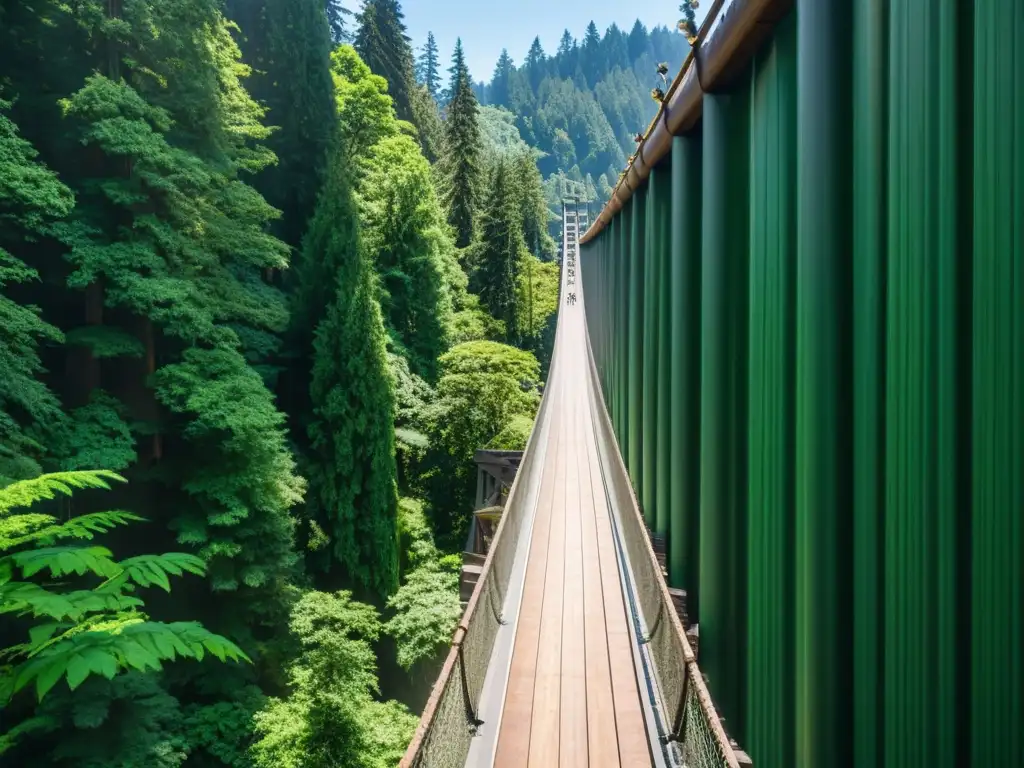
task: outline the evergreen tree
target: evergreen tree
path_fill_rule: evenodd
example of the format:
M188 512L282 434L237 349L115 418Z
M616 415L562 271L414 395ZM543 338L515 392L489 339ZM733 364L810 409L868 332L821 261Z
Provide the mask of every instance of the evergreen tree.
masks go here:
M525 64L529 79L530 87L535 94L539 92L540 84L546 75L546 57L539 39L539 37L535 37L528 52Z
M350 34L347 28L346 17L353 15L351 10L345 7L340 0L325 0L325 10L331 34L331 39L334 45L339 45L350 40Z
M520 259L525 249L523 238L523 213L521 204L508 162L503 157L497 161L491 177L487 196L483 208L476 263L472 281L481 300L493 316L505 322L507 342L513 343L520 338L517 323L516 291Z
M448 221L456 231L456 247L465 248L472 242L478 201L481 165L481 142L478 118L478 103L473 91L460 38L453 54L450 87L452 98L448 106L445 127L445 148L442 163L443 185L443 197L448 214Z
M386 79L398 119L410 122L414 121L410 95L414 84L414 63L412 51L404 22L404 17L398 0L367 0L358 18L359 24L355 39L355 47L363 61L374 73Z
M441 83L439 68L438 46L432 32L428 32L427 40L419 57L417 68L418 82L425 87L433 98L437 98Z
M329 549L318 557L325 571L339 566L343 579L384 598L398 587L396 472L394 450L395 401L388 370L385 331L377 298L373 269L351 224L351 192L341 163L335 158L304 248L304 265L322 275L329 304L315 331L310 396L312 411L309 427L309 518L329 539Z
M424 86L417 86L411 94L414 119L417 130L420 147L423 154L431 164L437 162L443 154L444 130L437 102Z
M331 60L341 143L340 149L344 164L355 166L365 163L366 154L371 147L386 136L393 135L397 130L392 98L387 95L387 81L382 77L372 73L351 45L341 45L332 53Z
M433 188L430 168L414 141L406 136L396 136L382 141L373 148L370 171L360 184L366 249L382 278L382 306L388 326L406 352L412 371L432 382L436 377L437 358L446 350L448 328L451 322L451 303L444 277L444 252L450 246L442 213Z
M630 63L636 61L649 51L649 37L646 27L637 19L627 39L627 49Z
M617 67L624 69L629 67L629 52L627 35L613 22L606 31L602 43L604 59L603 63L608 73Z
M338 24L346 10L332 0L328 2L325 16L323 0L227 0L227 11L244 29L243 52L246 63L254 68L249 86L253 96L269 107L266 120L277 129L266 142L279 159L259 175L255 185L271 204L283 213L277 232L291 246L298 247L316 203L322 171L335 127L330 61L333 30L327 20L332 12Z
M605 71L604 60L604 54L601 42L601 36L595 24L592 20L588 25L581 49L581 63L584 73L590 86L595 86Z
M522 224L521 225L525 244L530 253L540 260L553 260L555 253L555 243L548 233L548 224L549 214L543 186L543 181L532 152L519 153L511 161L511 174L516 187L516 191Z
M573 38L568 29L565 29L561 38L556 57L557 61L558 73L563 79L571 77L575 71L576 65L576 58L574 54L577 49L576 42Z
M514 64L506 49L503 49L496 65L490 86L491 103L496 106L509 106L511 94L510 89L510 79L514 71Z

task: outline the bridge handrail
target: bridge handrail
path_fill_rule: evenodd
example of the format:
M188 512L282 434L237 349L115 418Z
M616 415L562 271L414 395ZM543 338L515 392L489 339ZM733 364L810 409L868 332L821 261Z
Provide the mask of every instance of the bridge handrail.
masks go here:
M583 245L598 235L649 176L652 168L670 153L673 136L680 135L691 129L701 117L704 94L713 92L732 76L742 64L749 60L758 45L791 8L794 0L714 0L696 38L695 43L662 100L659 109L615 186L609 200L579 240Z

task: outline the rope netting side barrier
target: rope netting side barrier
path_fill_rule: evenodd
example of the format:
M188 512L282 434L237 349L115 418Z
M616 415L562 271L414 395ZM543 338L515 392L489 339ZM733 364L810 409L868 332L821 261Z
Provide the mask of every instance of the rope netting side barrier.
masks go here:
M659 724L661 741L673 755L675 764L681 763L688 768L738 768L751 765L748 757L733 746L725 731L680 620L653 547L613 431L611 420L601 395L600 384L588 333L588 354L596 436L605 466L606 488L613 506L618 512L619 534L630 564L637 606L647 633L644 641L653 663L653 671L664 722Z
M520 538L542 475L536 468L544 463L545 441L549 423L550 383L554 381L558 364L557 341L561 331L556 329L555 351L549 370L548 381L531 434L479 578L452 641L452 646L429 698L414 736L400 764L400 768L462 768L465 764L472 739L479 725L478 710L485 679L499 628L507 622L502 614Z

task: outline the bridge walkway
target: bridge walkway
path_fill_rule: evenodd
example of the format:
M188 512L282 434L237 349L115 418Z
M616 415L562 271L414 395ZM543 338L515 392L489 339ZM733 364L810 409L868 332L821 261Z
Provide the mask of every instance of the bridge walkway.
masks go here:
M580 301L563 309L558 369L549 387L553 424L548 436L548 460L543 467L528 556L493 764L499 768L566 766L643 766L651 763L617 555L594 434L582 305Z
M555 347L556 360L545 392L549 403L543 435L545 461L537 467L540 487L519 540L516 573L522 581L512 585L502 613L508 622L492 656L480 701L484 724L471 749L466 765L511 768L568 766L612 768L652 766L652 750L645 719L634 633L623 586L625 580L595 436L594 407L601 401L591 375L581 281L578 273L576 211L565 213L563 237L562 307Z

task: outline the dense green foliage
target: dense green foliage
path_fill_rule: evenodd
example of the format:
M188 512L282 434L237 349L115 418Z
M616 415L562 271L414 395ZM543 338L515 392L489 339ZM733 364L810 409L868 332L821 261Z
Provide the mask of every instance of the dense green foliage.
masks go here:
M290 630L299 646L299 654L289 670L293 692L285 699L271 699L255 719L259 739L253 747L255 768L389 768L398 763L417 721L397 702L379 702L373 698L377 691L376 662L371 643L378 638L382 629L375 609L352 601L349 592L329 593L310 591L297 602L291 614Z
M205 573L204 560L190 554L140 555L117 561L106 547L76 543L142 519L120 511L93 512L63 522L51 513L11 511L34 507L60 493L70 496L75 489L108 488L110 482L124 481L118 474L103 470L47 474L0 488L0 615L17 615L28 640L2 648L0 656L6 664L0 669L0 708L9 704L23 689L31 688L40 703L62 678L73 692L94 674L111 680L129 670L160 670L163 662L182 657L201 661L208 652L221 660L249 660L239 646L193 622L151 622L135 590L155 586L170 592L170 576ZM0 736L0 755L16 747L21 737L54 731L59 723L45 712L27 719Z
M373 268L363 247L351 238L352 227L345 223L347 186L339 160L335 158L306 242L305 261L317 263L334 290L327 288L328 306L314 333L310 402L312 409L309 425L310 520L329 540L329 554L324 567L340 566L348 580L384 596L397 586L396 491L394 452L394 397L388 372L384 326L376 294Z
M540 375L539 363L532 354L493 341L474 341L455 346L441 358L441 376L437 389L437 398L429 414L428 427L430 437L429 468L425 478L434 516L435 530L440 540L447 545L459 546L469 523L466 515L440 515L441 510L470 510L475 489L476 471L471 459L477 447L490 447L497 436L517 417L534 417L539 403L538 387ZM511 449L522 449L525 445L513 445Z
M398 0L368 0L357 16L340 0L41 1L0 6L0 566L2 748L19 764L108 768L253 768L257 766L393 766L416 724L404 704L421 704L459 618L458 554L471 511L477 447L523 448L531 428L549 355L559 290L540 154L512 111L480 107L459 44L443 96L436 43L428 42L416 74ZM212 655L252 664L172 663ZM123 476L132 481L109 488L109 507L94 489Z

